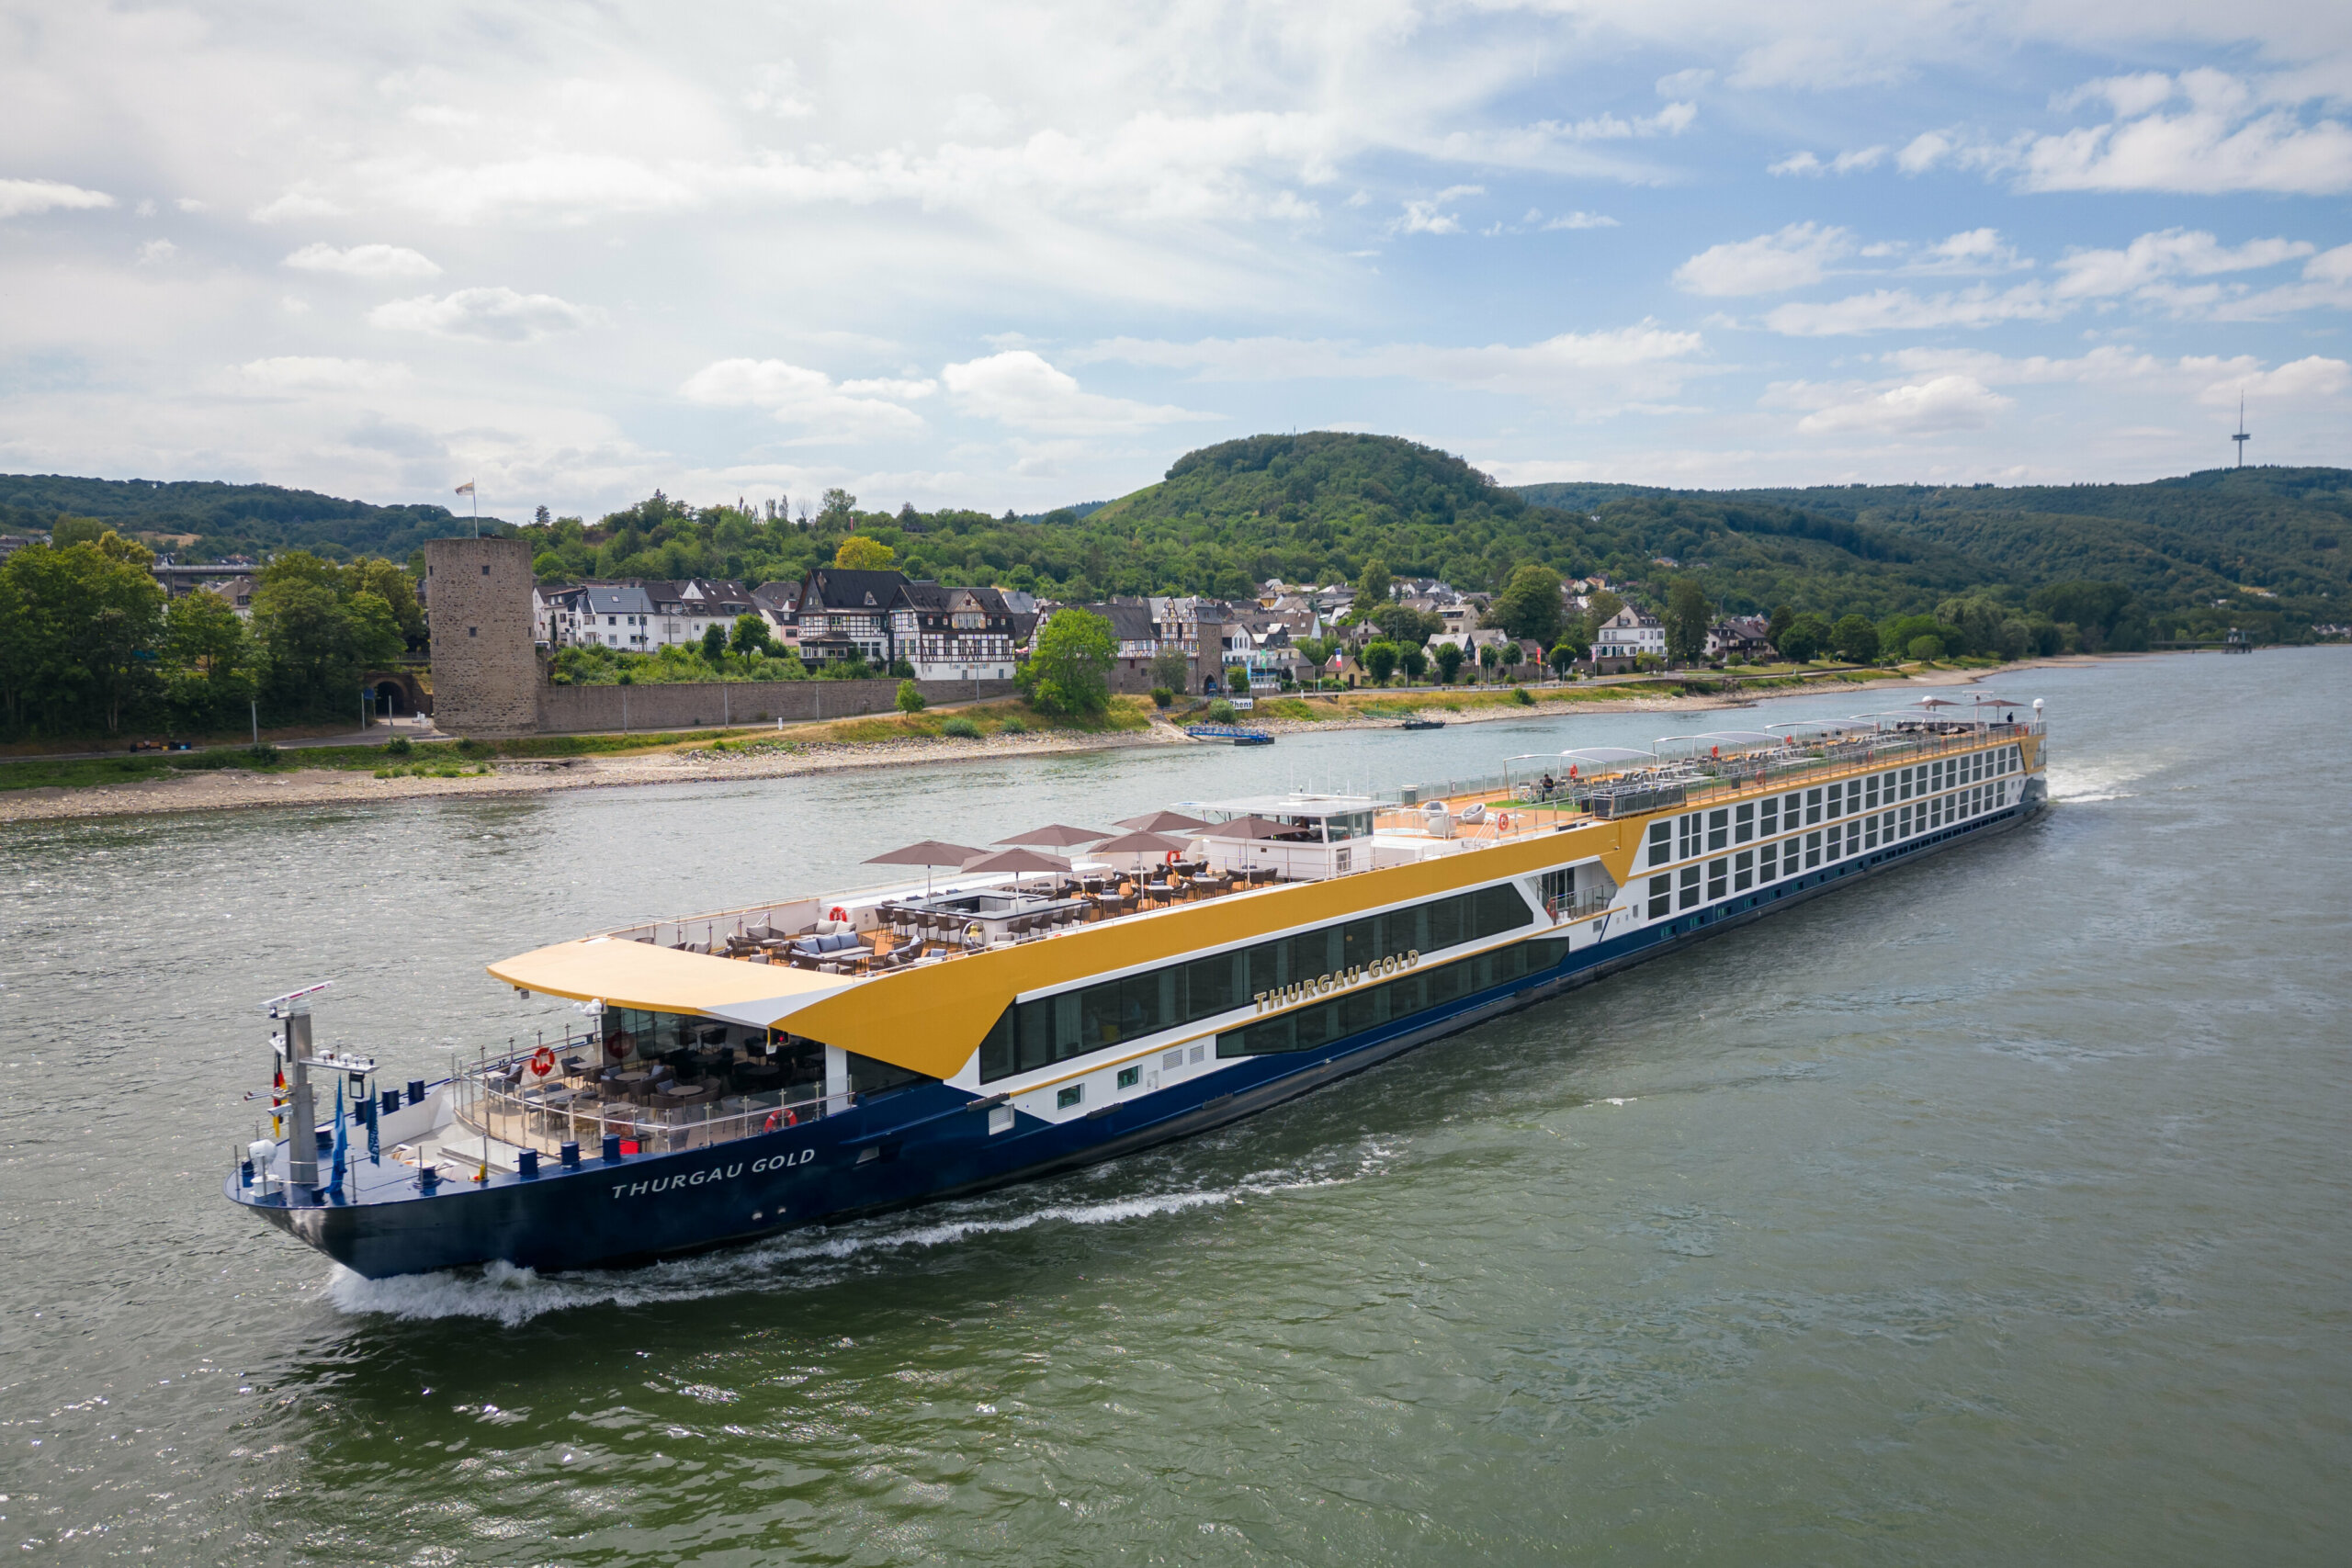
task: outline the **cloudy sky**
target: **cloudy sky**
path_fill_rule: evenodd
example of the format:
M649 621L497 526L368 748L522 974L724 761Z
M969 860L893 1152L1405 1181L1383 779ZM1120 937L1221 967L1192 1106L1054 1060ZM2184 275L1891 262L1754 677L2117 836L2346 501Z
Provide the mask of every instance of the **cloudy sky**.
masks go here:
M1341 427L1406 434L1463 454L1507 481L1577 478L1675 484L2141 479L2225 464L2242 394L2258 462L2352 463L2352 6L2305 0L1487 0L1475 4L707 4L73 6L0 0L0 470L276 481L383 502L437 499L476 477L488 512L599 512L660 488L699 502L850 488L866 503L1039 508L1126 492L1193 446L1258 431Z

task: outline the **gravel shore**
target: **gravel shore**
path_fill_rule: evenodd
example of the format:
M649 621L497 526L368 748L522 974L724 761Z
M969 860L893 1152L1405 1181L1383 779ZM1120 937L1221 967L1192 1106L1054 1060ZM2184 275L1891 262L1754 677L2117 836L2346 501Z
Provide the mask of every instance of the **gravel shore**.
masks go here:
M859 768L888 767L1193 743L1172 725L1155 721L1148 730L1097 734L1039 732L979 739L913 739L865 743L798 742L763 744L754 731L729 741L729 750L689 750L541 761L498 760L487 774L381 778L352 770L302 769L286 773L205 772L122 784L28 789L0 794L0 824L250 808L336 806L418 798L514 796L572 789L795 776ZM1599 704L1492 706L1442 714L1449 726L1521 719L1569 712L1657 712L1732 708L1802 691L1785 686L1748 695L1642 696ZM1884 688L1963 684L1984 677L1987 671L1940 671L1924 675L1860 682L1824 682L1810 689L1850 694ZM1399 720L1386 716L1314 721L1268 720L1255 726L1277 734L1393 728ZM2005 676L2033 665L2009 665L1999 672Z

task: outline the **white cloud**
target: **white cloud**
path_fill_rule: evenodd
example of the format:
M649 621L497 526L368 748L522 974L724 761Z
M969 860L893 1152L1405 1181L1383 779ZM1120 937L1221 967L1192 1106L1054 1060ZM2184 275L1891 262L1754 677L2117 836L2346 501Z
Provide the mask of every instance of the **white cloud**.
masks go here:
M2057 263L2060 276L2054 289L2061 298L2099 298L2136 292L2176 276L2209 276L2231 272L2261 269L2314 253L2311 243L2276 238L2249 241L2233 249L2221 244L2211 232L2176 229L2141 235L2124 249L2070 251Z
M901 402L932 395L937 389L933 380L878 379L853 380L837 384L822 372L775 359L734 358L712 363L688 379L679 390L687 400L706 406L749 406L765 409L781 423L797 427L805 441L866 440L919 434L927 428L924 421Z
M368 315L370 324L391 330L420 332L438 337L493 342L529 342L596 324L602 313L546 294L525 294L503 286L461 289L441 298L426 296L379 304Z
M376 390L402 384L412 379L409 367L403 363L321 356L282 356L253 360L236 367L229 375L231 389L270 395L285 395L301 392L330 392Z
M1897 80L1909 73L1905 62L1884 56L1871 42L1853 38L1781 37L1747 51L1729 80L1731 85L1748 88L1792 87L1820 90L1883 84Z
M178 247L170 240L157 239L142 243L138 254L138 260L141 265L156 265L167 261L178 253Z
M1214 339L1185 343L1120 338L1091 345L1072 356L1081 362L1107 360L1195 371L1202 379L1241 381L1396 378L1507 395L1532 396L1555 402L1619 402L1625 395L1668 396L1702 368L1703 339L1698 333L1671 331L1647 321L1631 327L1589 333L1564 333L1532 344L1451 346L1413 344L1363 345L1341 342L1282 338Z
M266 224L290 220L341 216L347 210L344 206L322 194L311 182L299 183L275 198L253 209L250 215L254 221Z
M1977 328L2009 321L2050 321L2064 313L2064 307L2052 304L2039 285L2025 284L1999 293L1983 287L1923 299L1906 288L1883 289L1824 303L1789 303L1776 308L1763 318L1768 329L1792 337L1832 336L1895 330L1926 330L1951 327Z
M788 119L801 118L814 114L817 107L801 95L796 65L790 60L761 66L753 73L753 85L743 96L744 106L752 111Z
M2221 374L2208 385L2199 400L2210 407L2231 407L2241 392L2251 401L2302 402L2335 399L2352 385L2352 366L2340 359L2311 355L2269 369L2227 374L2232 367L2220 361L2183 360L2183 367L2211 367Z
M284 258L284 265L298 269L336 273L373 280L418 279L439 276L441 267L415 250L382 243L361 244L340 250L322 243L304 246Z
M1620 227L1620 220L1612 217L1577 210L1542 221L1541 231L1570 231ZM1531 211L1529 221L1532 221L1541 216L1539 212Z
M2070 110L2092 99L2105 99L2118 116L2128 118L2143 115L2171 99L2176 90L2173 79L2165 73L2154 72L2095 80L2053 96L2052 107L2062 111Z
M1440 207L1466 196L1484 194L1484 187L1476 186L1454 186L1440 191L1428 199L1406 201L1402 217L1392 226L1392 231L1411 233L1451 234L1463 232L1458 214L1438 212Z
M51 179L0 179L0 220L58 209L90 209L114 207L116 198L105 193Z
M941 377L959 411L1030 431L1069 435L1101 434L1136 431L1172 423L1213 419L1219 416L1168 406L1157 406L1082 391L1076 379L1029 350L1014 350L945 367Z
M1826 274L1829 264L1852 250L1850 234L1844 228L1820 226L1809 221L1791 224L1776 232L1742 242L1716 244L1687 260L1674 274L1675 282L1690 292L1716 298L1781 291L1819 282Z
M1890 435L1912 435L1984 428L2013 402L1969 376L1948 375L1825 407L1799 421L1797 430L1807 434L1866 432Z
M1801 151L1769 165L1766 172L1775 175L1801 175L1817 177L1829 174L1844 175L1874 168L1888 156L1888 149L1882 144L1839 153L1826 163L1811 151Z

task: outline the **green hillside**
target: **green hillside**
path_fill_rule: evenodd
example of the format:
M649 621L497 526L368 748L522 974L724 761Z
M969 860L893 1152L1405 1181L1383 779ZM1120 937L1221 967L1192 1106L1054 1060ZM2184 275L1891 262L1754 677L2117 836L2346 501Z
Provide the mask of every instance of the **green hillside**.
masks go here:
M300 547L336 559L375 555L403 561L428 538L471 531L473 521L438 505L380 506L270 485L195 481L113 480L48 475L0 475L0 534L47 532L62 515L93 518L123 535L195 540L194 544L166 544L180 558L198 560ZM505 524L484 517L484 532L503 531Z

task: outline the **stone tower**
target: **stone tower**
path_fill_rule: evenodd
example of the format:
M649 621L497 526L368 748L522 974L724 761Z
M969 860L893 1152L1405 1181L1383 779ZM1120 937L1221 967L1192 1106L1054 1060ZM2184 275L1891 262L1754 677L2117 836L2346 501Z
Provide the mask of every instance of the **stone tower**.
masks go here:
M435 727L462 737L500 737L531 733L537 730L538 671L535 650L532 558L528 543L517 537L438 538L426 542L427 595Z

